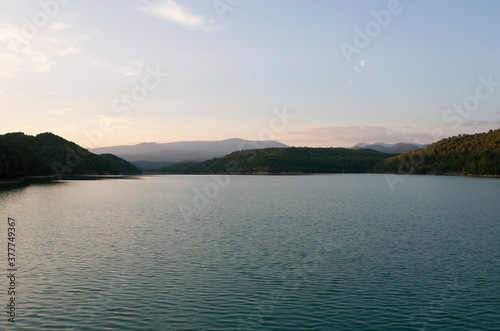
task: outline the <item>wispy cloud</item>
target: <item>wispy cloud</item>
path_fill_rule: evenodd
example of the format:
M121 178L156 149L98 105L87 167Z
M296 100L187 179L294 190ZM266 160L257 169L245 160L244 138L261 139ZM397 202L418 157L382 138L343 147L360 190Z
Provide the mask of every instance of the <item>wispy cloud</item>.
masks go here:
M95 66L100 67L113 72L122 76L139 76L143 68L143 64L136 60L132 61L127 65L119 65L111 63L101 59L95 59L90 61L89 66Z
M63 23L54 23L42 34L37 35L36 38L29 38L24 34L21 26L0 22L0 62L2 66L0 70L0 76L15 76L23 72L44 72L48 71L58 62L58 58L79 54L84 48L80 45L81 41L89 38L88 35L71 33L61 33L66 30L71 26Z
M220 27L216 26L213 19L210 19L202 15L196 15L191 13L190 9L179 4L172 0L163 0L152 2L144 0L142 1L147 5L140 7L142 11L154 17L158 18L178 24L190 30L211 31L215 31L220 29Z
M49 112L56 115L68 115L69 113L69 109L65 108L58 108L54 109L50 109Z
M432 138L431 134L407 131L396 131L380 126L339 126L335 127L321 127L309 128L298 131L288 131L277 134L276 139L291 145L298 146L305 145L312 146L335 147L351 147L360 142L369 143L383 142L384 143L410 142L417 143L428 143L432 142Z
M54 22L50 25L50 29L55 30L53 31L58 31L68 29L74 26L72 24L68 24L61 22Z
M46 89L44 89L41 91L45 94L49 95L53 95L57 94L57 92L52 90Z
M472 127L481 127L488 126L486 127L495 126L500 126L500 120L493 120L489 121L485 120L476 121L468 120L470 121L466 121L462 124L465 126Z
M23 93L13 92L9 89L5 88L0 88L0 99L7 101L9 100L20 99L26 99L27 96Z

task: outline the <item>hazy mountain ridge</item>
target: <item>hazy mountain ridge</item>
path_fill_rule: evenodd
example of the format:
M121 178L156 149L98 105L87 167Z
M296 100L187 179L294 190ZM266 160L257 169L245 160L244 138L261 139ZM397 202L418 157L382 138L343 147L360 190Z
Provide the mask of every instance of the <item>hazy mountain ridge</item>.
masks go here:
M163 150L156 152L151 152L136 154L120 154L120 157L129 161L130 162L144 161L155 162L165 162L176 163L186 161L202 161L213 158L218 156L222 156L228 154L220 151L212 152L201 150L188 151L180 150Z
M202 161L224 156L235 151L248 149L273 148L283 148L288 146L280 142L271 140L263 141L253 141L235 138L217 141L185 141L166 143L144 143L133 145L128 145L114 146L91 149L91 151L97 154L106 153L114 154L141 167L145 164L151 165L169 163L175 163L193 161Z
M193 162L200 162L224 156L236 151L252 149L275 148L285 148L289 146L280 142L271 140L265 141L252 141L236 138L217 141L183 141L167 143L163 143L147 142L134 145L125 145L96 148L90 150L96 154L105 153L112 153L126 160L143 169L155 169L169 165L178 163ZM400 143L392 144L380 143L372 144L358 143L350 149L371 149L382 152L399 154L411 151L415 149L422 148L426 146L412 143Z
M405 153L428 146L428 144L404 143L387 144L378 142L373 144L361 143L356 144L355 146L351 147L351 149L371 149L386 153L396 153L400 154Z

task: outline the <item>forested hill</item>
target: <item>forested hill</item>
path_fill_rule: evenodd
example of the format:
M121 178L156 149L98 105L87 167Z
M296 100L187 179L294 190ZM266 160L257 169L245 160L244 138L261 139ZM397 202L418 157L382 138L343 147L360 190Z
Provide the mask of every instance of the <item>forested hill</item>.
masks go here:
M121 174L139 174L143 172L136 167L136 166L129 162L113 154L105 153L107 154L99 154L98 156L117 166Z
M416 150L390 158L382 162L375 167L376 171L382 173L438 174L485 175L500 175L500 129L483 133L468 135L461 135L448 138L432 144L425 148Z
M66 175L93 174L112 174L133 173L141 173L138 169L126 161L118 158L102 157L92 153L76 144L51 133L44 133L33 136L27 135L23 133L8 133L0 136L0 178L20 178L30 176Z
M197 163L186 163L167 166L157 170L162 173L189 174L250 174L329 173L366 173L380 161L394 155L366 149L354 150L343 148L323 148L292 147L288 148L272 148L248 150L234 152L224 157Z

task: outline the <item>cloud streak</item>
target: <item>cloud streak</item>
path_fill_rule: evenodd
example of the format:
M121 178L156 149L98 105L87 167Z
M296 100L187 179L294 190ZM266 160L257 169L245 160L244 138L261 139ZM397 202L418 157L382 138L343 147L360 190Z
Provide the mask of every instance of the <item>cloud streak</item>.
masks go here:
M147 5L140 7L140 10L150 15L151 16L178 24L190 30L209 31L215 31L221 29L215 25L213 20L201 15L196 15L191 13L190 9L179 4L172 0L164 0L153 2L142 0Z
M89 39L87 35L62 34L63 31L67 30L72 26L59 22L54 24L42 34L30 39L22 32L22 27L8 23L4 24L0 24L0 46L4 46L0 53L0 61L2 65L0 72L0 76L9 77L16 76L23 72L45 72L50 71L53 65L57 63L59 58L75 55L81 53L83 49L80 44L82 40Z
M49 109L50 113L57 115L65 115L69 114L68 109L64 108L58 108L54 109Z
M110 71L114 73L125 77L132 76L139 76L143 68L143 64L136 60L131 61L129 65L117 65L101 59L94 59L89 62L89 65L99 67Z
M500 126L500 120L495 120L489 121L485 120L475 121L469 120L462 124L463 126L472 127L482 127L486 126L487 127L496 126Z

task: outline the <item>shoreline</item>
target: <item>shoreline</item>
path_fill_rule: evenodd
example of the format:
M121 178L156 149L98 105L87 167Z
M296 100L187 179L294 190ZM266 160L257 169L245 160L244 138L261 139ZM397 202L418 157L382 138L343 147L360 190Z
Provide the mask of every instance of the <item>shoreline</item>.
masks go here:
M449 173L451 174L429 174L391 173L372 173L374 172L356 173L341 172L331 173L315 173L293 172L282 172L278 173L262 172L254 172L250 173L233 173L235 174L227 173L146 173L142 175L187 175L185 176L194 175L211 175L220 176L224 175L237 176L297 176L320 175L341 175L345 174L358 175L368 174L373 175L396 175L421 176L444 176L467 177L477 177L496 178L500 178L500 174L498 175L485 175L463 174Z
M0 185L7 185L20 184L26 182L21 179L1 179L0 181Z
M451 174L412 174L406 173L402 174L398 173L374 173L370 172L364 173L314 173L292 172L271 173L269 172L255 172L251 173L230 174L224 173L162 173L149 173L125 175L66 175L59 178L56 176L35 176L12 179L0 179L0 186L4 186L22 184L28 184L40 181L80 180L120 179L137 179L138 176L169 176L176 175L187 176L194 175L198 176L203 175L209 176L210 175L221 176L225 175L234 176L294 176L327 175L344 175L342 174L361 175L365 174L374 175L424 176L447 176L466 177L489 178L500 178L500 175L488 175L460 174L449 173Z
M88 180L111 179L132 179L135 177L142 175L143 174L126 174L122 175L66 175L60 176L60 179L57 175L45 176L31 176L19 178L9 179L0 179L0 186L8 185L23 184L27 184L34 183L38 181L49 181L72 180Z

